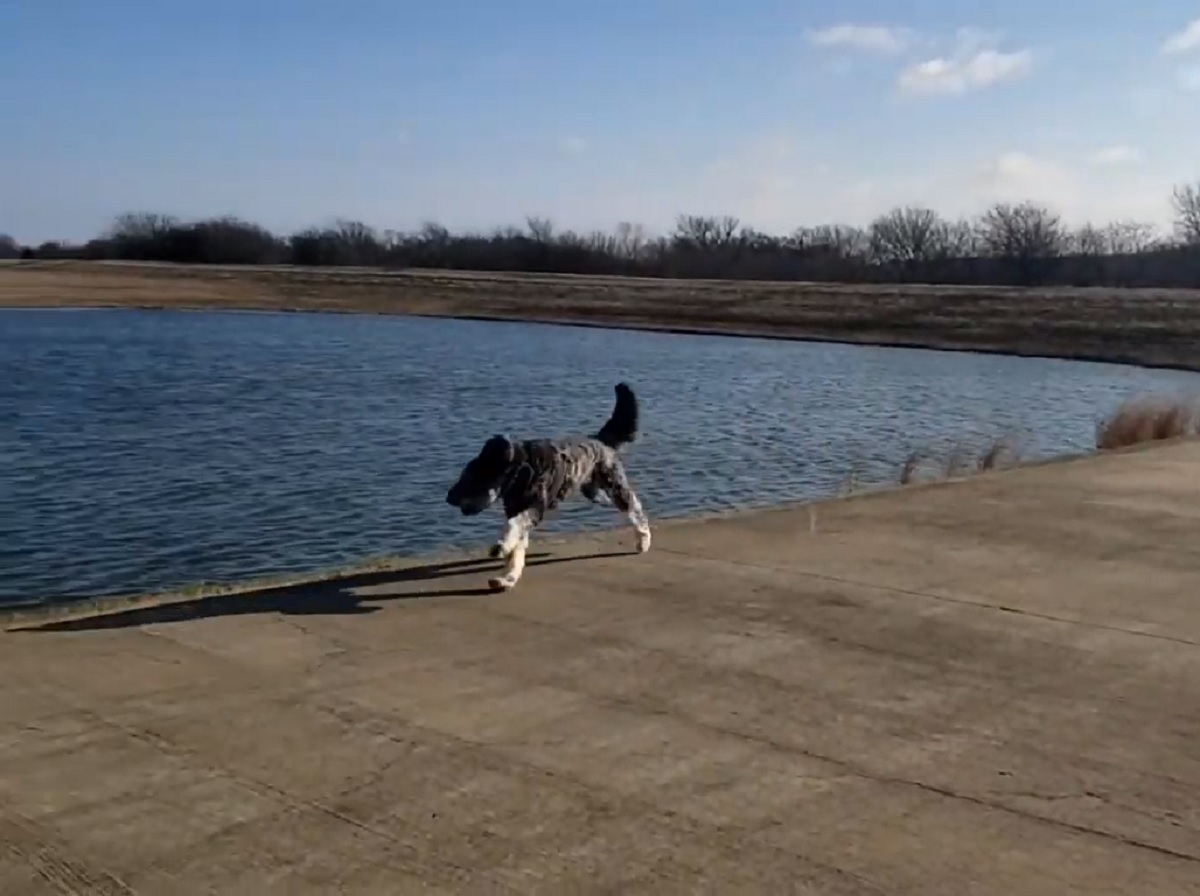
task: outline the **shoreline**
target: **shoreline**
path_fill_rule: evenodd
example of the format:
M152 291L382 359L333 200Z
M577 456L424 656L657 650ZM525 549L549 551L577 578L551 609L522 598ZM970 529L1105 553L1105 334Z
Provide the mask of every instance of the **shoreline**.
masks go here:
M396 572L431 564L478 563L484 569L501 563L486 557L486 539L482 535L478 552L452 545L416 553L369 556L355 563L288 574L266 574L229 582L204 582L147 592L135 592L73 598L53 598L16 604L0 604L0 631L18 631L30 625L98 617L116 613L219 599L245 597L281 590L336 585L366 575ZM848 493L768 504L737 507L660 518L655 530L684 528L714 523L744 521L760 516L807 512L810 518L819 518L821 508L889 496L896 492L915 493L1010 472L1084 461L1101 456L1139 453L1185 440L1173 439L1138 444L1105 451L1092 450L1032 459L993 469L903 483L865 484ZM550 548L567 548L592 541L607 540L620 535L624 528L618 524L591 529L542 535L537 541L533 553Z
M759 281L667 280L576 275L321 268L238 268L102 262L21 262L0 265L0 308L32 310L53 308L363 314L529 324L938 351L1100 363L1200 372L1200 290L952 286L909 284L853 284Z
M1200 372L1200 357L1194 362L1148 362L1122 356L1077 354L1073 355L1048 354L1016 348L990 347L964 347L935 343L854 339L846 337L803 335L775 332L732 329L706 329L681 325L637 324L613 324L561 319L514 318L479 315L457 315L411 314L406 316L448 320L471 320L495 323L512 323L659 333L673 335L688 335L743 339L755 339L874 348L985 355L1070 362L1108 364L1156 369Z

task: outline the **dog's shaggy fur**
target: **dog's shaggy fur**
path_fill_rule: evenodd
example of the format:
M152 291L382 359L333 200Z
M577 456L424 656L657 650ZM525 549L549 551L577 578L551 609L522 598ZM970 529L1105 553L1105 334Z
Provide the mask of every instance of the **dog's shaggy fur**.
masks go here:
M499 542L490 550L490 555L508 560L504 575L489 579L490 586L501 591L513 588L522 575L530 534L558 504L577 490L593 503L610 503L627 516L637 533L637 551L646 552L651 544L651 529L638 497L631 485L618 454L620 447L637 439L640 409L635 394L625 382L615 386L616 402L611 416L594 436L581 438L539 439L515 441L503 435L493 435L464 467L445 499L465 515L477 515L500 499L506 516L506 528Z

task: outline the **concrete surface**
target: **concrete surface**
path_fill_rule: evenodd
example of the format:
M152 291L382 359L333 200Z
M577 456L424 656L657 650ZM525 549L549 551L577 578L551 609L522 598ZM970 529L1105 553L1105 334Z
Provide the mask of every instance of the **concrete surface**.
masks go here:
M964 483L870 495L816 508L776 511L725 520L659 525L651 553L636 557L626 531L570 541L533 560L516 592L481 594L491 562L431 564L347 582L145 609L0 634L0 893L553 893L1056 894L1200 894L1200 443L982 476ZM481 549L495 533L481 523Z

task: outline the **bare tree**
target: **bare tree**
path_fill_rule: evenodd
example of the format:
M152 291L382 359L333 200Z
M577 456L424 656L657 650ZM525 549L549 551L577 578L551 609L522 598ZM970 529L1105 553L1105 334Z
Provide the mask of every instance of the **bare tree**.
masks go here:
M870 241L866 231L854 226L839 224L833 224L798 229L793 236L806 251L830 256L840 259L861 259L869 253Z
M554 224L548 219L536 216L528 216L526 222L530 237L533 241L542 244L548 244L553 241L554 235Z
M1178 236L1183 243L1191 246L1200 245L1200 185L1193 184L1175 186L1172 193L1172 203L1175 214L1175 229Z
M338 219L335 228L335 238L339 248L339 255L346 263L360 265L374 264L380 260L382 245L374 228L362 222L354 220Z
M178 219L168 215L146 212L133 212L119 215L106 231L105 238L114 248L116 257L134 260L168 260L166 246L171 240L172 235L180 226Z
M1084 256L1120 255L1138 254L1152 249L1157 242L1157 233L1154 225L1130 220L1123 220L1110 223L1100 227L1089 222L1065 237L1063 251Z
M450 243L452 236L446 227L436 222L426 221L422 225L416 238L419 243L430 246L443 247Z
M932 209L910 206L894 209L875 219L867 229L872 259L879 263L887 265L919 266L948 256L948 228L946 222Z
M19 245L15 239L7 234L0 234L0 259L14 259L19 258L21 253Z
M513 225L507 225L497 228L493 233L493 240L505 241L513 243L526 239L525 232L520 228ZM441 228L441 232L444 233L444 239L447 243L456 239L445 228Z
M947 255L951 258L962 259L976 256L979 251L979 236L977 228L971 220L961 219L947 223L946 230Z
M1009 262L1016 276L1024 283L1034 282L1042 277L1052 261L1060 257L1067 243L1067 233L1058 215L1045 207L1031 202L1024 202L1019 204L1000 203L987 210L981 218L979 231L981 247L988 256Z
M681 247L700 251L726 248L735 241L740 222L735 216L725 216L679 215L676 220L676 228L671 237L675 244Z
M1083 256L1094 257L1108 254L1109 250L1108 234L1104 230L1088 222L1073 232L1068 234L1064 240L1064 251Z
M1104 282L1110 251L1109 235L1106 228L1099 227L1088 221L1076 230L1065 235L1063 242L1063 253L1072 256L1072 277L1074 281L1086 285L1094 285Z
M1104 232L1107 250L1110 254L1117 255L1137 254L1150 250L1160 241L1157 229L1153 224L1131 220L1119 220L1107 225Z
M672 239L662 236L658 236L648 240L643 250L643 256L660 272L669 261L673 247Z
M752 252L761 253L777 252L781 249L782 243L779 239L767 233L750 228L744 228L741 234L742 241L746 249Z
M180 223L178 219L170 215L146 212L131 212L119 215L112 223L108 231L108 238L130 240L152 240L161 238Z
M616 255L624 259L637 259L642 255L647 239L642 225L628 222L622 222L617 225L615 236Z
M581 244L590 253L611 258L620 258L617 235L599 230L594 230L581 239Z
M339 219L336 223L336 227L339 237L346 242L352 245L377 242L377 236L373 228L360 221L343 219Z

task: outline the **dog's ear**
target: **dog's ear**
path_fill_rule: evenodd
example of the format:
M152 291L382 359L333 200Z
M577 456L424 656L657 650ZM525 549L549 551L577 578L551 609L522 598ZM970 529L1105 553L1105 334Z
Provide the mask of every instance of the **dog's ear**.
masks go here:
M502 466L507 466L512 463L515 458L515 448L510 439L503 435L497 434L488 439L481 450L480 455L481 460L491 465Z

